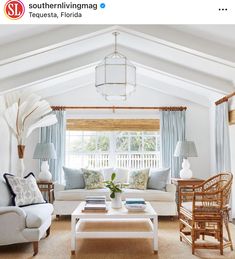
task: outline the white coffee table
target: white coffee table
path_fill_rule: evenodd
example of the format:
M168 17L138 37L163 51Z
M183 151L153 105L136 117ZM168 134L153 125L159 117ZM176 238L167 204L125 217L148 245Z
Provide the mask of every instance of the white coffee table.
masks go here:
M154 253L158 253L158 217L155 211L149 202L146 202L146 207L145 211L139 212L130 212L126 209L124 205L121 209L111 209L111 203L107 201L108 212L104 213L95 213L91 212L87 213L82 212L83 207L84 209L85 202L81 202L79 206L75 209L71 216L71 254L74 255L76 250L76 243L77 238L142 238L148 238L152 239L153 243L153 249ZM116 226L121 223L125 225L126 222L128 225L122 229ZM133 228L133 225L143 226L138 229ZM108 227L104 227L110 223L113 228ZM99 227L93 228L94 224Z

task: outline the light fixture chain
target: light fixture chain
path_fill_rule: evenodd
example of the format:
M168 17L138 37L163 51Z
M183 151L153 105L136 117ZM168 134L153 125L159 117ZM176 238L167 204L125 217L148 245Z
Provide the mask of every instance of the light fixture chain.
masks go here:
M115 55L118 51L117 50L117 37L119 33L118 32L114 32L113 35L115 36L115 40L114 51Z

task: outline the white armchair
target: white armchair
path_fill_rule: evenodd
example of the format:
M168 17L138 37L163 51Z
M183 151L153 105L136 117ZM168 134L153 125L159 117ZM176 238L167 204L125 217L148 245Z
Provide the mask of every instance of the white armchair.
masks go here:
M32 242L33 244L34 255L38 254L38 245L39 241L44 235L48 236L50 234L51 216L53 212L53 206L47 203L45 204L40 204L23 207L9 206L11 202L11 197L5 182L4 180L0 179L0 245L7 245L17 243Z

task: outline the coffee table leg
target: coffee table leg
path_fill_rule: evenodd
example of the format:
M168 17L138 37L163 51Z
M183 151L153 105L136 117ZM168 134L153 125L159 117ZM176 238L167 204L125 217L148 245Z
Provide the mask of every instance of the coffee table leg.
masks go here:
M71 254L74 255L75 255L76 247L76 217L72 216L71 221Z
M158 252L158 219L159 218L155 217L153 219L153 236L154 234L153 241L153 249L155 254L159 253Z

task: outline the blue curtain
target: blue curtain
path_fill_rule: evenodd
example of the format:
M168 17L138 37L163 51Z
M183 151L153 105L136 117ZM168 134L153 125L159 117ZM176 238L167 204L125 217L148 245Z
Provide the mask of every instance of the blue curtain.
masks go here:
M182 158L174 157L174 153L177 142L180 141L185 140L185 111L161 111L160 120L160 129L161 149L161 153L162 167L171 169L171 177L179 178L179 174L181 167L182 162Z
M230 150L229 135L229 128L228 107L228 102L224 102L216 106L215 119L215 135L216 141L215 139L216 157L216 169L217 173L225 171L231 172Z
M46 143L50 142L53 143L57 154L57 159L51 160L49 161L50 171L52 174L53 180L58 182L61 183L63 182L62 171L62 167L64 164L65 152L65 148L66 126L66 112L63 110L57 110L59 111L54 111L52 112L56 114L58 122L57 124L47 127L41 128L41 143Z

